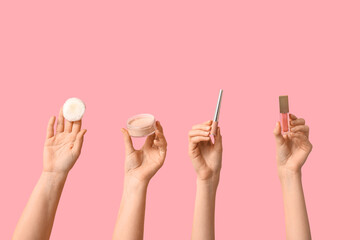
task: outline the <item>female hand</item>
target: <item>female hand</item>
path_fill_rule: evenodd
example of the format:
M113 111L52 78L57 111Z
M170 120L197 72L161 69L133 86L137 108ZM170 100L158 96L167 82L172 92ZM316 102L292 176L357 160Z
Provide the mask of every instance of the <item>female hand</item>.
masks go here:
M81 130L81 121L71 122L64 120L63 114L61 109L58 117L56 129L56 133L54 133L54 125L56 117L55 116L51 117L48 123L46 140L45 142L43 156L43 171L46 172L64 173L67 174L71 169L74 165L80 154L83 142L83 137L86 132L86 128Z
M211 140L210 135L212 120L193 126L188 135L189 137L189 146L188 153L198 177L199 180L206 180L214 178L218 178L220 173L222 162L222 137L220 133L220 128L218 127L216 136L214 138L214 144Z
M161 167L163 164L166 156L167 148L167 143L163 132L163 128L158 120L156 123L156 129L155 133L148 136L142 148L138 150L134 149L130 135L126 129L121 130L123 134L125 145L125 173L126 177L134 178L141 182L149 182L150 180Z
M282 135L281 132L281 126L278 121L274 130L274 134L276 141L277 157L277 161L280 178L281 177L288 173L297 174L301 172L301 168L305 162L312 149L312 145L309 140L309 127L305 124L305 120L301 118L297 118L294 114L290 114L290 133Z

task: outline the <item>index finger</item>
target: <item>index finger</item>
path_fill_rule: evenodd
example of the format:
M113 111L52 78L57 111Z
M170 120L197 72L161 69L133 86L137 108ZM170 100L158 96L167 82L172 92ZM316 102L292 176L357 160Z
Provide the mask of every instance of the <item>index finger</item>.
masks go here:
M293 114L289 114L290 119L295 120L298 118Z
M56 128L56 133L60 133L64 131L64 121L63 110L61 106L61 108L58 116Z
M166 143L166 139L163 133L158 130L155 131L155 137L157 138L154 138L158 141L164 141L162 142Z
M205 131L210 130L212 124L212 120L208 120L210 121L207 121L203 123L195 125L191 128L194 130L203 130Z
M156 126L157 130L158 130L163 133L163 128L159 121L156 121Z
M165 137L163 133L157 130L158 131L155 131L156 138L154 142L154 146L155 144L160 150L165 151L166 151L167 145L167 143Z
M50 138L54 136L54 128L55 118L56 120L55 116L52 116L49 120L47 129L47 133L46 138Z

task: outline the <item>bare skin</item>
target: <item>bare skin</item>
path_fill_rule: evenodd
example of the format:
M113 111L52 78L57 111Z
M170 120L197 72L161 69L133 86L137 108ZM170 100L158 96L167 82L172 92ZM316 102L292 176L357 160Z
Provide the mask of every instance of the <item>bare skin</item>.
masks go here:
M154 134L148 136L142 148L138 150L134 149L130 135L126 129L122 129L125 145L125 170L123 194L117 219L113 235L113 239L130 240L138 240L143 239L145 211L147 187L151 179L161 167L165 160L167 149L167 144L161 124L157 121L156 123L157 129Z
M188 153L194 168L197 174L197 187L195 205L192 234L192 240L210 240L215 239L215 205L216 193L219 181L222 162L222 138L219 126L213 143L210 136L212 120L196 125L189 132L189 146Z
M280 123L278 121L274 130L274 134L276 142L276 156L279 176L283 193L285 217L286 233L286 239L291 240L310 240L311 236L310 227L306 207L301 178L301 169L312 149L312 145L309 140L309 127L305 124L305 120L294 115L290 114L290 133L282 135Z
M80 155L84 136L87 130L81 128L81 121L73 122L65 121L61 110L60 110L55 133L54 128L56 117L51 117L48 124L43 156L43 171L18 222L15 230L12 239L31 240L36 240L49 239L54 221L56 211L65 182L68 174Z

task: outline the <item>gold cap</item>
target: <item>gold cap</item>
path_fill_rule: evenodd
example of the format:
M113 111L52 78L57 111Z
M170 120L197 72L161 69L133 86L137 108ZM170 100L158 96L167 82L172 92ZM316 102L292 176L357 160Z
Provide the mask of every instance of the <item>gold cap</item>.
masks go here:
M288 113L289 111L288 96L279 96L280 114L281 113Z

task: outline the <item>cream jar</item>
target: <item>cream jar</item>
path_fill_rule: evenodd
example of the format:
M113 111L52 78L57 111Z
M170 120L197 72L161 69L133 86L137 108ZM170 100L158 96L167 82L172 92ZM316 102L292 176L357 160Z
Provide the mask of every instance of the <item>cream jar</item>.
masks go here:
M149 135L155 132L155 118L153 115L149 114L140 114L129 118L127 122L127 129L131 137L144 137Z

